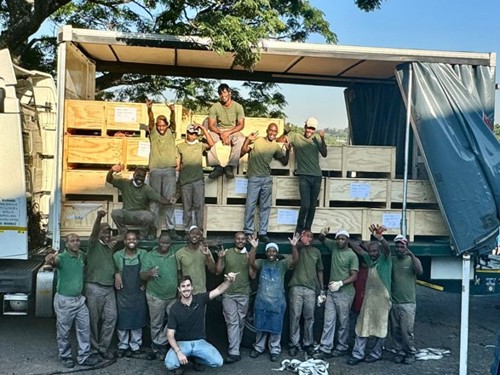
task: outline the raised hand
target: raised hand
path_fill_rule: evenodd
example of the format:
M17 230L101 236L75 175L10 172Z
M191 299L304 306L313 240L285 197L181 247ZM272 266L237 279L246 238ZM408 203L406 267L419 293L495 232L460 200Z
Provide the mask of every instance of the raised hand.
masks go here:
M221 250L217 252L218 257L221 258L225 256L227 251L227 249L223 249L225 248L221 245Z
M229 272L229 273L224 275L225 280L227 280L231 282L233 282L238 274L239 274L239 272L235 273L233 272Z
M257 137L259 132L257 130L256 132L252 132L247 138L251 141L252 141L252 142L256 140Z
M321 129L318 133L321 138L324 138L325 134L325 130L323 129Z
M254 233L248 240L252 247L253 248L257 248L259 243L258 237L256 233Z
M293 237L288 239L292 246L296 246L300 239L301 235L302 234L297 232L295 233L294 233Z
M151 109L153 105L153 101L148 99L147 98L145 102L148 109Z
M201 249L201 253L205 255L206 256L207 256L211 254L209 247L204 244L202 244Z
M330 231L330 227L325 227L321 229L320 234L326 236Z
M124 166L120 163L113 165L111 168L112 171L117 173L121 172L124 168Z
M107 212L106 211L101 209L102 210L98 210L97 215L98 217L103 218L105 215L106 217Z
M381 240L383 236L383 234L387 229L385 226L377 224L371 224L369 227L370 232L374 235L373 236L379 240Z

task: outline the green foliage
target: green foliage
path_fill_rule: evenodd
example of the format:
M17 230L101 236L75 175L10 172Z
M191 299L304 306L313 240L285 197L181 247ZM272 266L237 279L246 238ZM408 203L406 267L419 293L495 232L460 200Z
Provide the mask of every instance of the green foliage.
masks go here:
M500 142L500 124L495 124L494 127L494 133L498 141L499 140Z

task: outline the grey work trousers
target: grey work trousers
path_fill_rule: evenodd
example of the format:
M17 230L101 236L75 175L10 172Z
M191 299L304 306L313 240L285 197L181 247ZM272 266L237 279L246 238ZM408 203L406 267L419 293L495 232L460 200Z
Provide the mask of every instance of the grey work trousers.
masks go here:
M167 346L166 325L167 318L171 307L177 299L175 297L170 299L160 299L146 292L146 297L149 309L151 340L152 340L151 347L154 352L165 351Z
M77 361L80 365L91 355L90 336L90 329L89 312L85 302L85 297L81 295L75 297L63 296L56 292L53 304L56 317L56 336L59 355L59 358L72 358L70 339L69 339L71 327L75 324L76 336L78 344L78 350Z
M245 324L245 319L248 311L249 303L249 295L226 295L224 294L222 298L223 313L226 323L229 343L228 352L231 355L240 355L240 347L243 335Z
M176 178L175 167L169 168L159 168L150 170L149 177L149 185L162 196L169 199L175 196L176 190ZM150 202L150 208L155 217L155 225L157 228L161 228L161 221L160 214L163 210L165 214L166 229L168 230L175 229L175 209L174 205L160 206L159 202Z
M416 310L416 303L408 303L406 304L393 304L390 314L391 331L394 347L397 351L398 354L406 355L407 354L416 354L416 349L414 343L414 333L413 333Z
M272 200L272 176L254 176L248 178L247 196L244 217L244 232L247 234L253 234L255 230L254 227L254 222L255 210L258 203L260 204L259 215L259 228L258 235L266 235L268 229Z
M109 350L117 319L117 315L116 298L113 286L106 286L95 283L85 283L85 293L90 316L90 325L91 333L90 337L92 349L99 352L105 353Z
M353 358L362 359L365 357L365 351L366 345L368 341L368 337L360 337L356 335L355 340L355 344L352 353ZM382 357L385 340L385 338L376 338L376 341L369 355L377 359L379 359Z
M122 330L118 329L117 334L119 343L118 344L118 348L122 350L126 350L130 348L133 352L139 350L142 344L142 328L137 329L130 329Z
M230 136L231 142L231 149L229 157L226 165L235 167L236 168L239 164L239 160L241 156L241 149L245 140L245 137L242 133L238 132L234 133ZM221 140L218 134L211 132L210 133L215 145L211 147L207 154L208 164L210 166L222 165L221 164L217 155L216 144Z
M300 347L300 319L303 314L304 326L302 343L304 348L313 345L313 335L314 315L316 300L316 291L303 286L294 286L289 289L290 335L290 346Z
M191 226L196 225L203 233L204 221L204 212L205 192L205 188L204 179L196 181L181 186L181 190L183 207L183 220L185 231L188 232Z
M330 353L334 345L335 332L338 318L338 323L337 344L336 349L340 351L344 351L348 349L349 328L349 315L354 296L341 290L334 292L328 290L325 305L324 324L320 344L320 350L327 353Z
M151 232L155 224L155 218L152 212L148 210L144 210L132 211L121 209L114 209L111 214L113 220L118 229L120 235L124 235L128 230L126 225L131 225L141 227L140 231L140 235L143 237L149 234L157 234Z
M280 345L281 337L281 333L279 334L267 333L269 332L256 331L256 341L254 344L254 348L257 352L262 353L265 351L266 345L267 340L268 347L270 354L275 354L279 355L281 351L281 343Z

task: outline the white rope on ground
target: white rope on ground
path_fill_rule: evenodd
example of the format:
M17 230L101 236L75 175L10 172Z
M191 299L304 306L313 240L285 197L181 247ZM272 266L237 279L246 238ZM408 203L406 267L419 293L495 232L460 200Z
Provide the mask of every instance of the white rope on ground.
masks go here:
M329 363L325 361L311 358L305 361L301 361L296 359L291 359L293 360L286 359L281 362L281 367L277 369L273 369L273 371L290 371L296 373L300 375L328 375L328 371Z
M440 359L444 357L444 356L448 356L450 355L450 351L445 349L433 348L425 348L423 349L419 349L415 355L417 360L421 360Z

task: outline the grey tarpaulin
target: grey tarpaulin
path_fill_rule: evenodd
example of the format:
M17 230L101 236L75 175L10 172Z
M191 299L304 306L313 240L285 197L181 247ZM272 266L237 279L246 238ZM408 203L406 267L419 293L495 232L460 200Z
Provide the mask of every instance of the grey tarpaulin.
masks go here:
M500 145L492 132L495 68L480 66L454 66L445 64L416 62L402 65L397 68L397 78L403 97L407 96L409 65L413 71L411 112L413 132L422 151L433 188L450 231L456 254L472 251L482 254L489 252L495 247L495 241L500 221Z

